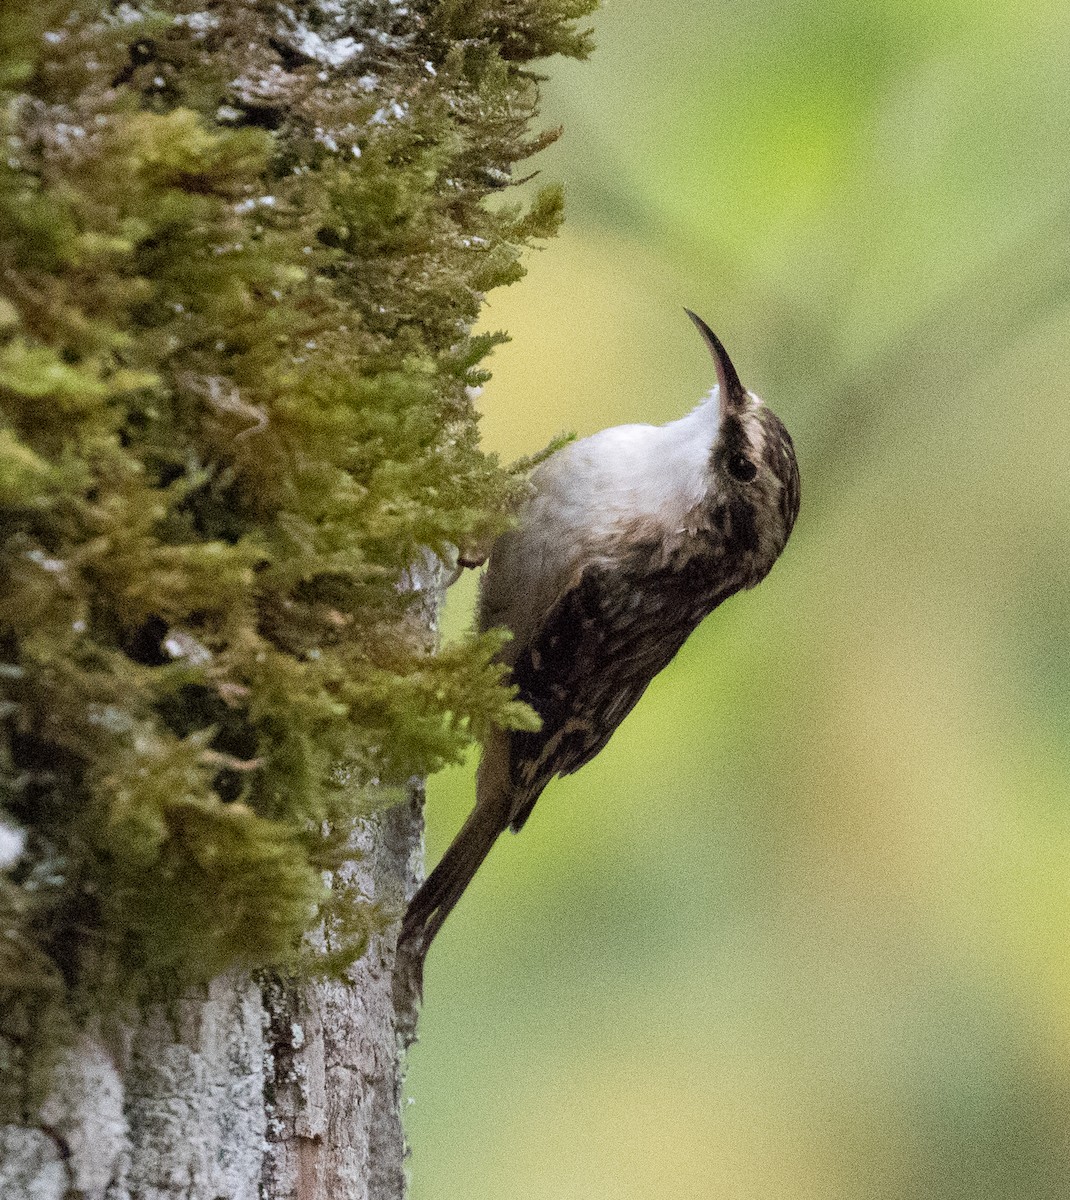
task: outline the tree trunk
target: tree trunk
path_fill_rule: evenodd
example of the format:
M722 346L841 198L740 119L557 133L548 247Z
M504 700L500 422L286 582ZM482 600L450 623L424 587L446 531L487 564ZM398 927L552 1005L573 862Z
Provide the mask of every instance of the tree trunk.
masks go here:
M0 1196L5 1200L156 1200L390 1200L404 1195L399 1022L410 1025L415 1013L395 1014L391 985L396 922L372 939L367 952L342 978L299 983L268 973L224 976L167 1004L150 1007L138 1020L88 1035L64 1057L37 1128L10 1125L0 1128ZM361 824L353 847L360 857L340 871L368 897L397 913L416 882L422 826L422 786L412 785L406 801Z
M393 920L371 936L366 952L340 977L293 979L269 972L230 973L122 1018L91 1017L57 1066L36 1123L0 1125L0 1199L5 1200L309 1200L386 1200L404 1195L404 1136L400 1120L401 1048L391 983L397 924L420 869L423 783L413 781L403 801L357 823L351 838L352 859L336 871L331 885L359 893ZM248 37L223 43L242 52L230 66L239 92L245 86L281 109L290 103L281 72L261 62L279 42L293 41L294 52L319 56L323 89L346 87L341 72L353 55L350 37L331 42L332 23L350 30L359 12L367 12L369 38L390 9L377 4L264 6L234 0L179 19L194 44L207 31L247 30ZM425 595L424 625L432 631L441 591L434 569L407 582ZM144 18L159 19L149 7L125 4L116 18L133 29ZM323 932L313 936L313 953L327 954ZM415 1012L400 1013L401 1024L412 1029Z

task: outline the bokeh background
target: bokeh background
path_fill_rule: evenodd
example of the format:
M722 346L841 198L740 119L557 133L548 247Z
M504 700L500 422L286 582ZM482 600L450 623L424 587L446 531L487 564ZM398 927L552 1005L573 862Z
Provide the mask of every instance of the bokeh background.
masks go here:
M548 64L544 117L567 132L541 163L545 178L565 181L569 202L565 234L531 259L527 280L491 298L486 324L511 331L483 398L485 440L508 459L541 447L558 431L681 416L712 383L712 365L681 307L695 307L724 339L744 380L783 416L798 443L804 510L784 558L759 590L733 599L695 634L594 764L547 790L521 837L504 837L434 947L408 1087L413 1200L1011 1198L1070 1196L1070 650L1070 396L1070 9L1063 0L718 0L609 0L595 21L598 49L589 64ZM431 781L427 853L435 860L471 805L474 763ZM448 630L469 622L475 589L467 582L451 595Z

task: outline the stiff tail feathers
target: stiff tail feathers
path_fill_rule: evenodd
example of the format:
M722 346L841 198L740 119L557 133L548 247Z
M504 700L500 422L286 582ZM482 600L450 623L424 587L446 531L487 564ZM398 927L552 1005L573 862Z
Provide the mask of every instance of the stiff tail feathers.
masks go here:
M479 770L476 806L437 865L424 882L408 906L398 938L399 967L407 959L418 993L422 993L423 961L434 938L457 903L500 834L508 827L512 805L512 792L508 777L508 747L506 733L495 733L488 741Z

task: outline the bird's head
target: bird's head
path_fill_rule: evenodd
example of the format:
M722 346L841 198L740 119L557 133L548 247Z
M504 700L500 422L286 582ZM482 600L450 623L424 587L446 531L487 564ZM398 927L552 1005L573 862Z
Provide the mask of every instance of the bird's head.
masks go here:
M747 587L757 584L769 571L786 544L798 514L800 501L800 478L792 439L780 419L753 393L744 388L724 346L703 320L689 310L685 310L701 333L714 359L718 384L718 427L712 446L709 466L713 476L711 494L719 523L724 522L723 534L746 561Z

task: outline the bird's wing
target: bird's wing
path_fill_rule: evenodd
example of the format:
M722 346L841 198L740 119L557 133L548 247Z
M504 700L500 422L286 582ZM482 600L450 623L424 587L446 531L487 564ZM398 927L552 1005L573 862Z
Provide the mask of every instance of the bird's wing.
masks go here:
M517 732L511 735L510 770L516 798L510 822L515 831L522 826L542 790L554 775L574 772L596 755L606 744L615 729L636 704L655 675L667 664L711 606L680 592L687 582L669 573L629 580L617 566L591 565L556 602L530 640L518 650L512 673L520 695L543 719L538 732Z

